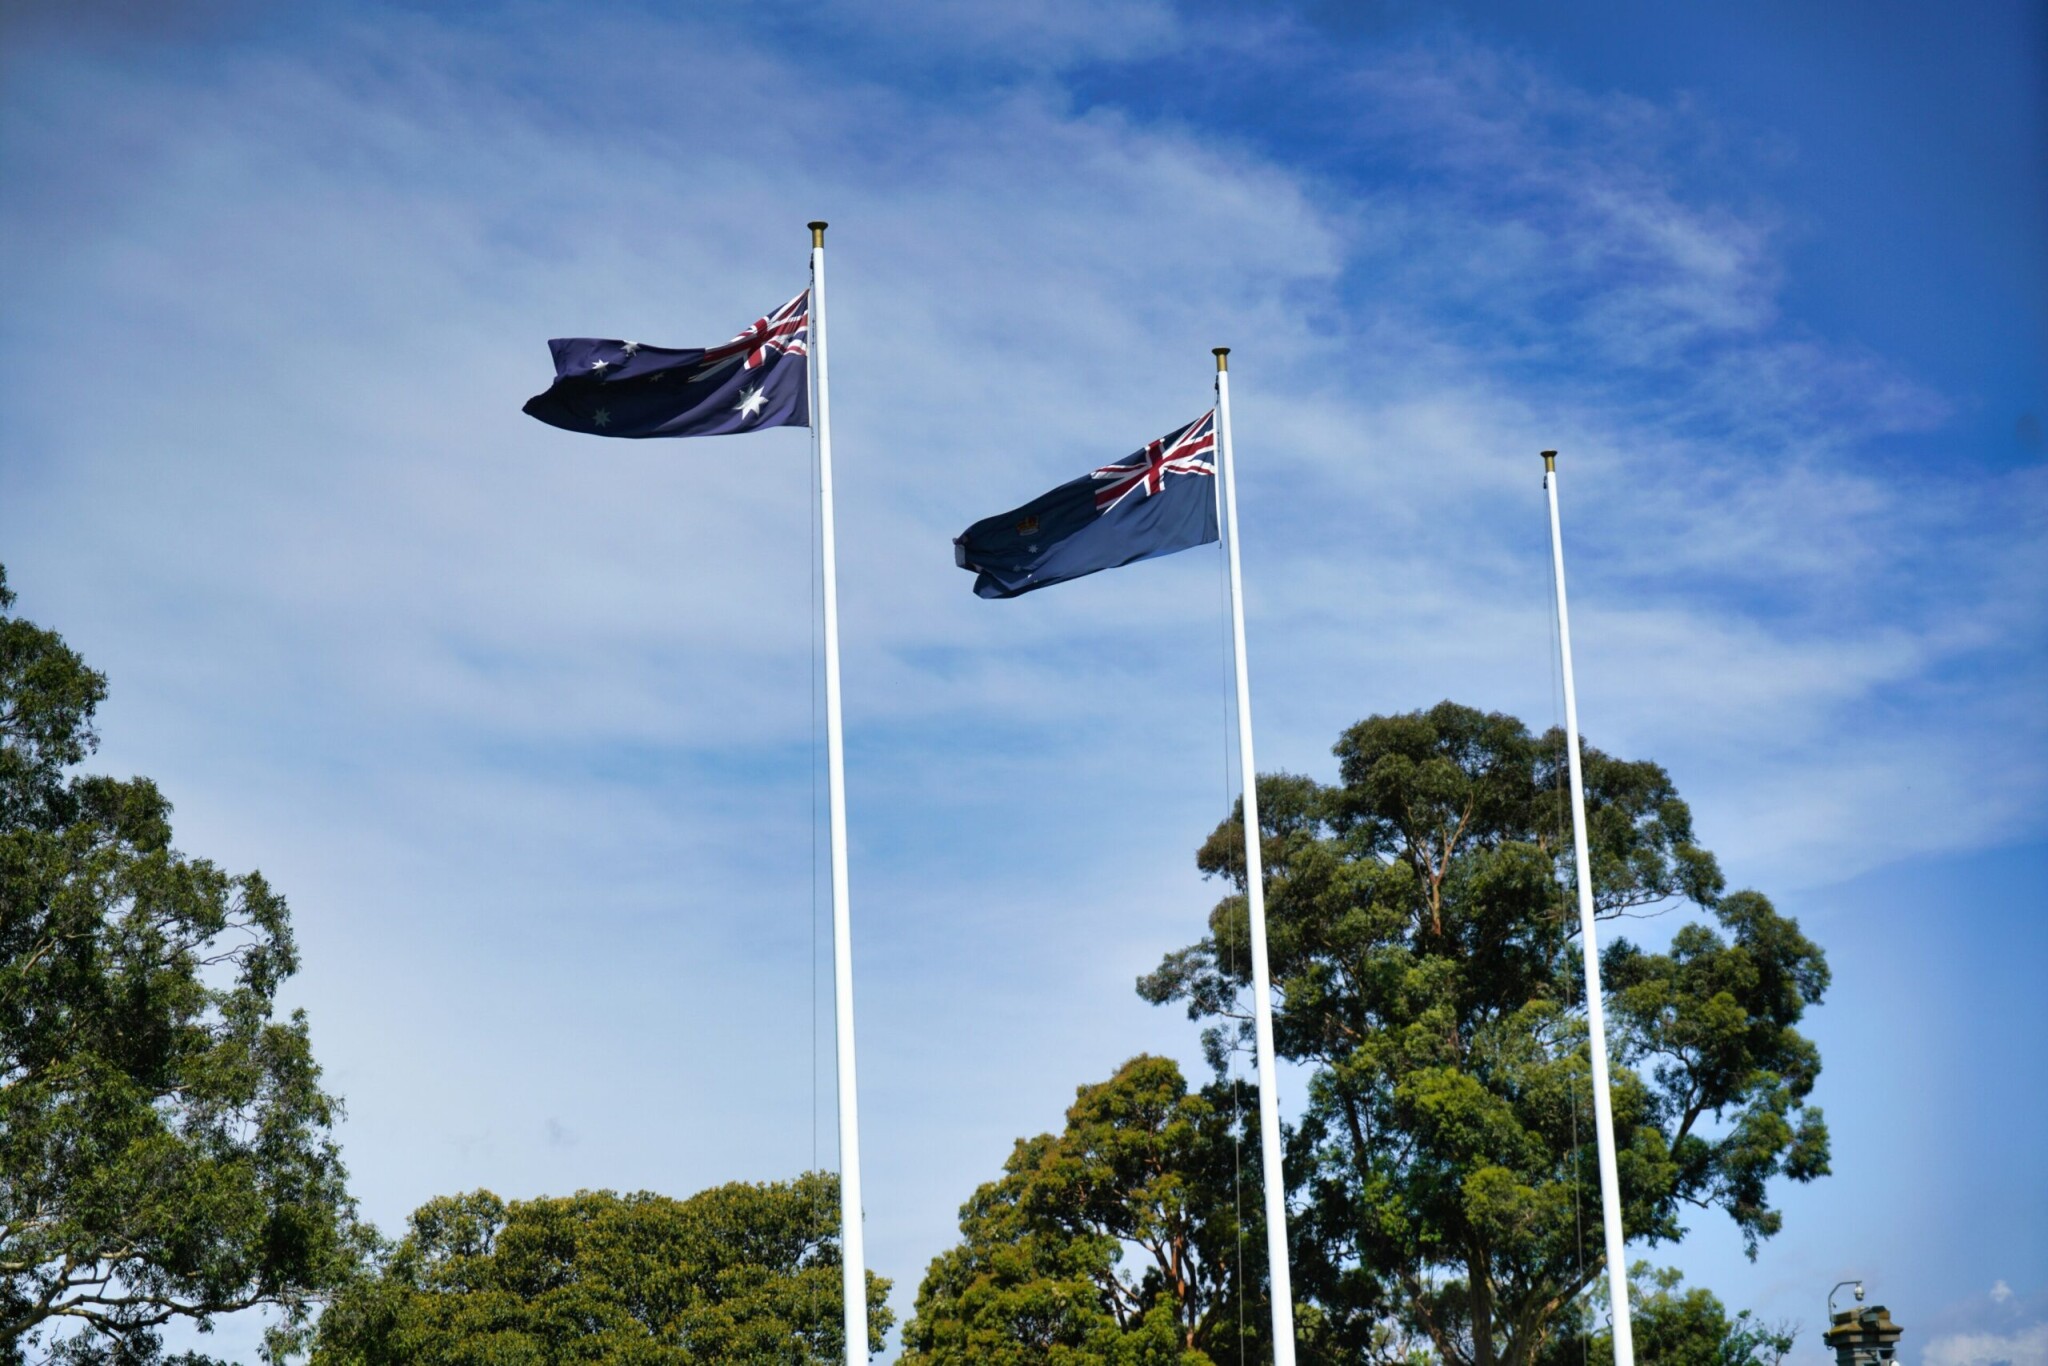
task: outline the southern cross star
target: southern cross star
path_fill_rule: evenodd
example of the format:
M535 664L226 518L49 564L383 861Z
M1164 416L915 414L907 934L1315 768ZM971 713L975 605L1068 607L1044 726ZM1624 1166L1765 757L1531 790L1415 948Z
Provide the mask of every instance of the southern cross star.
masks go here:
M611 416L607 408L600 407L594 410L593 419L594 425L600 428L610 426Z
M743 390L740 403L735 406L735 411L741 412L743 420L758 416L765 406L766 400L759 385Z
M622 343L625 356L631 358L640 348L641 344L636 341L629 340Z
M611 362L601 359L597 359L589 362L589 368L593 371L602 371L606 369L610 366Z

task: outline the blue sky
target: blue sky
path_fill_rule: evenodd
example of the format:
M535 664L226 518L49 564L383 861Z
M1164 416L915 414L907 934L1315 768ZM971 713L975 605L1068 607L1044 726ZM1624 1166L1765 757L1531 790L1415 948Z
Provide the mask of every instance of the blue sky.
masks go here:
M1331 777L1330 742L1351 720L1449 698L1553 719L1540 448L1561 457L1584 725L1595 744L1669 766L1734 884L1766 889L1828 948L1836 985L1815 1017L1837 1175L1784 1196L1788 1227L1752 1265L1714 1219L1658 1259L1813 1338L1828 1285L1859 1273L1906 1327L1905 1356L1937 1366L2048 1360L2044 874L2044 316L2043 22L2036 6L1710 6L756 3L717 7L147 7L97 3L0 19L0 556L28 614L63 630L112 679L100 765L163 782L187 850L266 872L293 902L308 965L291 989L349 1114L343 1139L367 1212L388 1230L428 1196L484 1185L514 1196L598 1186L684 1191L832 1162L828 1000L818 992L813 645L805 436L684 445L579 441L519 415L565 332L706 345L801 287L807 218L832 219L834 382L869 1249L905 1311L961 1200L1085 1083L1144 1048L1198 1061L1193 1027L1135 999L1132 978L1196 935L1210 903L1191 851L1230 802L1218 560L1195 552L1003 604L973 599L946 542L963 526L1188 420L1208 404L1209 346L1231 344L1261 765Z

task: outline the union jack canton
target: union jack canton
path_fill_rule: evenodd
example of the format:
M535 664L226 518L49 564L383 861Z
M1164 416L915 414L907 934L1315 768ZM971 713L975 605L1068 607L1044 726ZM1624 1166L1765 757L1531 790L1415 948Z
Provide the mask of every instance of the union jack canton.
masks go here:
M1096 491L1097 512L1106 512L1134 494L1141 497L1163 493L1168 475L1214 476L1214 411L1183 430L1177 438L1164 438L1151 442L1144 450L1121 462L1094 470L1091 478L1112 481Z

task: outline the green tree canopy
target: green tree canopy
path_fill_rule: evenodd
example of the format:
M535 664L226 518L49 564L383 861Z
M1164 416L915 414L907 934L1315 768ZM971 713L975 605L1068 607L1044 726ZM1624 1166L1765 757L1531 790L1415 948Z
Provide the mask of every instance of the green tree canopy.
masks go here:
M1239 1241L1264 1239L1258 1209L1257 1143L1241 1144L1245 1117L1257 1113L1254 1093L1235 1097L1224 1083L1191 1094L1175 1062L1140 1055L1105 1082L1080 1088L1061 1132L1018 1141L1000 1180L983 1185L961 1211L962 1242L934 1259L919 1292L915 1317L905 1328L905 1366L1197 1366L1258 1356L1267 1325L1261 1268Z
M1653 1270L1648 1262L1638 1261L1630 1266L1631 1328L1637 1359L1660 1366L1778 1366L1791 1352L1796 1334L1788 1324L1761 1324L1747 1309L1731 1317L1718 1297L1703 1287L1681 1289L1682 1277L1675 1269ZM1611 1327L1605 1317L1605 1278L1583 1299L1538 1357L1538 1366L1577 1366L1614 1359Z
M789 1183L725 1185L682 1200L645 1193L582 1192L570 1197L507 1202L486 1191L433 1200L412 1214L409 1234L386 1254L382 1267L337 1297L320 1320L312 1366L698 1366L719 1361L763 1366L836 1366L844 1354L837 1177L814 1172ZM879 1343L892 1321L885 1304L888 1281L868 1274L870 1340Z
M353 1262L352 1211L331 1130L337 1104L321 1090L303 1014L276 1017L275 992L298 965L285 903L256 872L235 876L172 848L169 804L150 781L71 774L96 745L92 722L106 683L53 633L17 617L0 573L0 1362L23 1362L44 1351L77 1361L151 1361L161 1326L265 1304L282 1309L280 1347L319 1293L340 1281Z
M1453 1366L1530 1363L1603 1267L1577 932L1560 732L1534 737L1515 719L1446 703L1424 712L1368 718L1342 736L1338 785L1282 775L1259 780L1278 1052L1312 1068L1305 1115L1289 1142L1287 1168L1298 1197L1291 1231L1297 1293L1317 1307L1318 1359L1370 1359L1392 1325L1417 1336ZM1724 1210L1754 1246L1780 1226L1767 1189L1775 1176L1807 1181L1827 1171L1827 1130L1808 1098L1820 1067L1816 1048L1794 1028L1829 981L1822 952L1757 892L1726 894L1714 857L1693 842L1690 813L1661 767L1583 750L1596 903L1604 916L1690 903L1711 916L1682 925L1664 953L1613 940L1604 953L1624 1223L1631 1237L1654 1242L1680 1238L1686 1208ZM1141 994L1208 1020L1212 1058L1244 1037L1250 980L1241 823L1221 824L1199 851L1200 868L1237 886L1211 913L1208 935L1139 982Z

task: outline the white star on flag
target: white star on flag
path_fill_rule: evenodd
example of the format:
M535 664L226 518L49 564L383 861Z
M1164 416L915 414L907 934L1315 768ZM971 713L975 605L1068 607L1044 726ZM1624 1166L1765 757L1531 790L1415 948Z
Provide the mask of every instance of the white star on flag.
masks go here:
M757 416L765 406L766 399L762 392L762 387L757 385L743 390L741 402L735 406L735 410L741 413L744 419Z
M611 420L610 412L607 408L600 407L595 410L593 416L594 425L601 428L608 426Z

